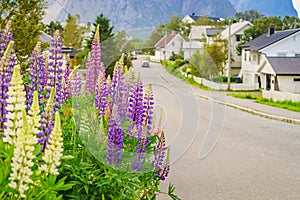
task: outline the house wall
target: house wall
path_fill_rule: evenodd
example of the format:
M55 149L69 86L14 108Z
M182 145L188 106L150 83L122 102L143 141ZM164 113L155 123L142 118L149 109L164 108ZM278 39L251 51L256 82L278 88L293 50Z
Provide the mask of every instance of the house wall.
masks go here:
M172 38L174 39L170 41L166 46L165 51L166 59L170 59L169 58L172 54L172 52L175 52L173 53L178 54L180 50L181 47L182 49L182 44L183 40L178 36L180 35L176 35L176 37Z
M249 84L258 83L258 75L257 71L261 64L263 64L265 61L265 57L260 54L256 51L245 51L243 48L242 52L241 61L242 69L240 74L238 75L243 78L243 82Z
M279 88L280 91L284 92L288 92L293 93L300 94L300 81L294 81L295 77L296 79L300 79L300 76L277 76Z
M231 63L231 75L233 75L238 76L242 66L242 60L241 56L238 55L237 52L236 48L240 42L241 41L237 41L237 35L242 35L244 34L244 30L250 27L250 25L248 25L233 33L231 33L230 43L231 45L230 52L231 50L231 57L233 60ZM226 64L225 67L226 75L228 72L227 73L228 68L228 64Z
M288 56L293 57L296 55L294 54L300 54L300 33L296 33L295 35L288 37L284 39L279 42L272 45L262 50L262 53L266 54L268 56L284 56L284 55L288 57Z

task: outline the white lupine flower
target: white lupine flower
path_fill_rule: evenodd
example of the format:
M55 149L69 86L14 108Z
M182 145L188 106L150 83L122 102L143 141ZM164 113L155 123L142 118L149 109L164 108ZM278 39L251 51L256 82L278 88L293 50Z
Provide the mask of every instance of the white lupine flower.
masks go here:
M15 65L11 81L10 86L8 89L8 99L6 100L7 104L5 108L8 112L6 116L7 120L8 121L3 124L8 128L4 129L4 136L3 141L8 143L11 144L15 144L16 142L17 133L19 132L18 129L21 129L22 125L22 111L25 107L26 95L24 91L24 87L22 79L20 72L20 68L19 65Z
M59 113L57 111L55 114L55 120L54 127L49 139L49 143L47 146L47 150L46 148L42 158L44 162L44 164L39 167L39 171L43 171L47 174L59 175L57 167L61 164L60 160L63 154L63 140L61 126Z
M14 153L11 165L12 169L12 173L10 174L9 181L10 179L9 187L13 188L19 191L21 198L26 198L25 191L29 189L29 184L33 183L31 177L33 174L32 168L34 164L33 160L35 157L33 153L34 149L34 145L37 144L37 139L36 135L32 130L30 125L27 120L27 116L24 108L22 111L22 128L20 132L16 137Z

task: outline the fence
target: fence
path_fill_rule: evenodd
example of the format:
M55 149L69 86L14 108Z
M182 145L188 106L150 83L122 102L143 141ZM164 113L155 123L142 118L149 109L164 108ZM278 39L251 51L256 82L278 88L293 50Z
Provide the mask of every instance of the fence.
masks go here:
M220 91L226 90L228 89L228 85L223 83L218 83L202 78L190 75L189 75L186 73L181 71L182 74L186 77L192 78L198 83L215 90L222 90ZM259 88L259 84L257 83L253 84L235 83L231 83L230 86L230 90L235 91L241 91L258 90Z
M300 102L300 94L296 94L288 92L272 91L263 90L262 93L262 97L268 99L272 99L274 101L282 101L289 100L293 102Z

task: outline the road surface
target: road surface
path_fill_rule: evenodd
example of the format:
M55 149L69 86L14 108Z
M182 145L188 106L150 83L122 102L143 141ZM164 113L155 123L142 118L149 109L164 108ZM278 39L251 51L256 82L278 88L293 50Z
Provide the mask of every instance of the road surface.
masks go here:
M142 81L146 85L152 83L156 102L156 110L163 109L164 123L164 128L167 139L167 143L171 148L171 170L168 179L160 185L165 192L170 182L176 186L175 193L183 200L235 199L239 200L248 199L300 199L300 126L268 119L246 113L196 96L196 89L167 73L160 64L151 63L149 68L141 68L141 56L139 59L133 61L134 71L141 74ZM213 92L211 97L226 101L226 97ZM159 195L159 199L170 199L164 195Z

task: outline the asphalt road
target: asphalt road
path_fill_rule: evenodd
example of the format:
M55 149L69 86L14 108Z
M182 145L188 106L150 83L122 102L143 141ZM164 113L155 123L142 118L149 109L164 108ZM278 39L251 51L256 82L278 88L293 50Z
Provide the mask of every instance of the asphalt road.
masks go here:
M135 73L140 73L144 85L152 84L156 103L156 112L163 111L164 120L164 128L167 139L167 143L171 148L171 169L169 177L160 187L165 192L170 182L176 186L175 193L183 200L235 199L239 200L246 199L300 199L300 126L268 119L256 116L197 97L195 89L184 82L168 74L160 64L151 63L149 68L140 67L142 58L133 61ZM219 100L226 99L222 94L212 93L212 97L217 94ZM159 199L170 199L165 195L159 195Z

